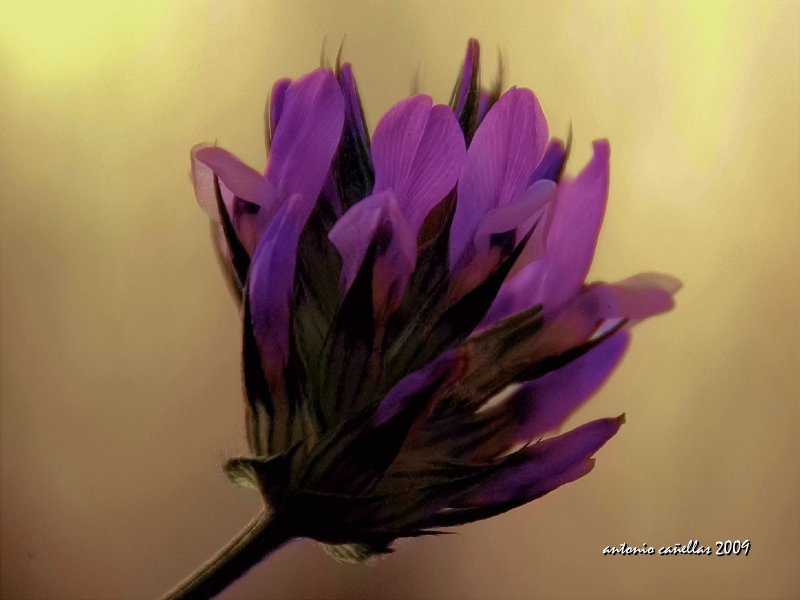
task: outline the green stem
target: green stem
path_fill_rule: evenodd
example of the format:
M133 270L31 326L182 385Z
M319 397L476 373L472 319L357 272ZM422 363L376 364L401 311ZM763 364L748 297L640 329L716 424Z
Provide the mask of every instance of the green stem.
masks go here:
M272 518L265 513L261 513L241 532L213 558L169 593L163 596L162 600L196 600L212 598L246 573L249 569L290 540L292 536L279 520Z

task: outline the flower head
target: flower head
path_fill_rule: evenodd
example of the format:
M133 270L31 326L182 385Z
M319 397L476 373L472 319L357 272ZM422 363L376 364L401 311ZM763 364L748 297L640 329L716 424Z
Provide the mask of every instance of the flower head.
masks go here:
M225 469L233 481L260 490L275 515L289 524L294 535L314 538L360 556L388 551L393 540L481 519L512 509L590 472L597 450L619 430L624 417L595 420L563 434L549 436L600 386L626 351L631 323L670 309L678 282L667 275L640 274L615 284L585 283L604 212L609 182L609 142L595 141L593 157L575 178L562 175L570 144L552 138L538 99L529 89L485 90L480 87L478 43L472 40L449 107L420 94L400 101L381 118L370 140L352 70L347 63L274 84L268 116L269 156L263 175L216 146L197 146L192 153L193 179L198 200L214 222L218 246L242 306L244 383L250 456L230 460Z

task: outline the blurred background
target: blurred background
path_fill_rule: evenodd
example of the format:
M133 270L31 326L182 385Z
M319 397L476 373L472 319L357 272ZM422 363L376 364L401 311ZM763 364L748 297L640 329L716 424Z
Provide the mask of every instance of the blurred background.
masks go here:
M800 222L800 5L796 2L330 2L2 0L0 19L0 196L2 200L2 530L1 595L9 599L145 599L162 593L204 561L258 512L256 495L230 485L220 471L223 460L244 450L238 316L213 254L206 216L195 204L188 176L190 146L216 140L260 169L264 163L262 109L273 80L315 69L324 39L331 58L345 35L344 58L354 64L370 126L419 79L421 89L446 103L469 36L483 42L484 83L492 81L499 51L507 66L507 83L532 88L540 98L554 135L564 135L572 120L575 144L569 171L576 172L589 157L591 139L609 137L612 145L611 197L592 277L611 281L647 269L674 273L686 282L675 311L637 327L631 352L609 383L571 422L627 412L628 424L600 454L593 474L516 511L445 536L401 543L395 555L370 567L337 565L312 541L295 541L227 591L223 598L497 598L800 598L799 418L797 241ZM712 547L717 540L751 540L749 557L603 557L606 545L672 545L693 539Z

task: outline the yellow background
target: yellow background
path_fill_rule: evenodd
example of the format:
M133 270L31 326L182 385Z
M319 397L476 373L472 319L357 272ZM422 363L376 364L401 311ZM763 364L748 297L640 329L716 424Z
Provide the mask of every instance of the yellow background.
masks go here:
M227 483L220 470L221 461L243 449L237 314L211 251L206 217L195 204L188 177L188 152L193 143L216 140L260 168L263 164L262 109L271 83L280 76L298 76L316 66L325 35L330 56L346 34L344 57L353 62L371 126L391 104L408 93L418 71L421 89L446 102L468 37L482 40L488 82L500 48L508 66L508 82L536 90L555 135L574 127L573 172L588 159L593 138L609 137L612 144L612 195L592 275L611 280L649 269L674 273L686 282L675 312L638 327L629 357L601 393L573 421L627 412L628 424L600 454L592 475L510 514L458 530L460 535L410 541L372 568L336 565L310 541L294 542L225 593L227 598L800 598L798 435L798 234L800 230L800 5L795 2L254 2L3 1L0 18L0 192L2 208L2 594L3 598L152 598L202 562L257 512L257 498ZM750 557L602 557L605 545L686 543L691 538L711 546L716 540L750 539Z

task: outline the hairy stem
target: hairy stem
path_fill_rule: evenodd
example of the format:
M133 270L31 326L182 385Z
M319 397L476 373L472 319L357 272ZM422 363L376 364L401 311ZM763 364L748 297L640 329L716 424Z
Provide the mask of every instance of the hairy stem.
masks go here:
M263 512L252 521L214 557L170 592L163 596L162 600L196 600L212 598L243 575L252 567L291 539L291 535L280 521Z

